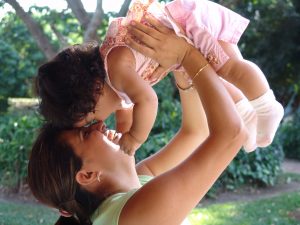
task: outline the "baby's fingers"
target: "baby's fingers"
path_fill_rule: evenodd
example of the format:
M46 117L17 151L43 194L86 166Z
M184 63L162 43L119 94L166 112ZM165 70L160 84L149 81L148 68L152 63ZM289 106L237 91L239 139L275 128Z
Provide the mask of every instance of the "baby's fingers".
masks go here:
M105 133L108 139L116 144L118 144L118 143L121 138L122 134L118 133L114 130L107 130Z

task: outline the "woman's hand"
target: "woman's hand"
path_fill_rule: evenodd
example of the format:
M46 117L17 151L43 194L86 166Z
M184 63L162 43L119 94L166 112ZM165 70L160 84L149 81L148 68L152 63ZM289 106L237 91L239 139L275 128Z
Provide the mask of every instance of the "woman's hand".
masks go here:
M177 36L174 31L168 28L163 25L157 20L152 17L148 16L147 20L154 28L145 25L138 22L132 22L128 27L129 33L144 44L139 44L128 35L126 42L129 46L141 53L157 61L160 65L154 74L161 74L171 67L176 64L181 65L182 62L186 54L190 51L191 47L184 39Z

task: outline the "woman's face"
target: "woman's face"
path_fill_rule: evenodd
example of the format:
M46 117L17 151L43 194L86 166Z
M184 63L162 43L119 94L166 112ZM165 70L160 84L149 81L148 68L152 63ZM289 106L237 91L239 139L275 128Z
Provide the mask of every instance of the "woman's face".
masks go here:
M119 145L111 141L112 140L111 133L108 132L103 122L99 122L95 124L85 128L79 128L63 132L62 138L66 140L73 148L76 154L82 159L83 163L83 167L89 170L94 171L105 169L112 170L124 169L129 166L130 167L134 166L134 158L129 156L121 151Z

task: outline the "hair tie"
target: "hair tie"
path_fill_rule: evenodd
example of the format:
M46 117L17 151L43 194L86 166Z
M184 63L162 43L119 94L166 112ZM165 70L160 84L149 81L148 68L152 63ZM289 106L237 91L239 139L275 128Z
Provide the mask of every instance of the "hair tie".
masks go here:
M61 216L66 217L73 217L71 216L73 215L68 212L62 209L59 209L59 214L60 212Z

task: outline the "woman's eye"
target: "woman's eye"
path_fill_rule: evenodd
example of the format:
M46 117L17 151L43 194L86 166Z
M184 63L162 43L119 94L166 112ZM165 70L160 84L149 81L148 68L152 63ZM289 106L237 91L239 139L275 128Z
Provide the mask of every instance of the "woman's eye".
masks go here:
M83 133L83 137L87 137L89 134L89 132L88 131L84 131Z
M100 122L95 119L93 119L93 120L82 127L87 128L97 123L98 123Z
M90 132L90 129L86 128L84 129L82 129L81 133L83 138L89 137L88 136Z

